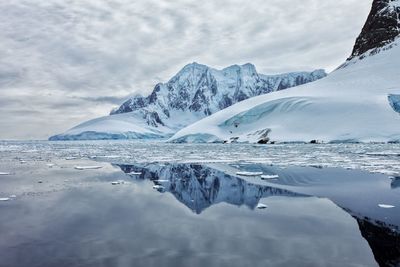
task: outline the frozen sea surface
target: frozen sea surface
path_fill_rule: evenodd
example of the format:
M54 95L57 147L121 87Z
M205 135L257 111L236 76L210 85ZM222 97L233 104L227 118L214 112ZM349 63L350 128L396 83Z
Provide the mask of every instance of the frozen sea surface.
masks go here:
M0 177L0 198L8 200L0 202L0 266L218 266L400 266L400 211L399 144L302 145L298 144L266 146L236 144L228 145L178 145L174 144L107 141L85 142L4 142L0 142L0 173L6 173ZM237 173L250 173L255 175L243 176Z
M0 141L0 159L5 160L18 157L21 161L30 160L49 160L53 158L86 158L109 162L120 163L166 162L185 163L212 163L219 162L223 163L244 162L270 164L283 167L290 166L339 167L349 169L360 169L395 176L400 175L400 144L289 144L267 145L239 144L172 144L160 142L115 141L55 142L42 141L30 142ZM0 170L2 172L8 170Z

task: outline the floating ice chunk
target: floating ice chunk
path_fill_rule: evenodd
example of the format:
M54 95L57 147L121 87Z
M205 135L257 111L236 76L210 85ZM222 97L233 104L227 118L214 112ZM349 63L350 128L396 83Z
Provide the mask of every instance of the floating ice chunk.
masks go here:
M153 185L153 189L159 190L163 190L166 188L164 186L158 185Z
M11 173L7 172L0 172L0 175L11 175Z
M236 172L237 175L244 176L259 176L263 174L263 172Z
M267 205L260 203L257 205L258 210L259 209L266 209L267 207Z
M20 163L23 164L27 163L28 162L24 160L20 160Z
M389 209L394 208L395 208L395 206L386 204L379 204L378 206L381 208Z
M139 172L132 172L128 173L128 175L140 175L143 173Z
M13 194L14 195L10 195L9 198L16 198L17 196Z
M74 168L78 170L85 170L98 169L102 168L102 166L75 166Z
M261 175L261 179L263 180L278 179L279 177L279 175Z
M154 182L163 183L168 183L171 181L167 180L157 180Z
M0 201L8 201L11 199L7 197L3 197L5 198L0 198Z
M73 160L78 159L78 157L72 156L70 157L66 157L65 160Z
M46 165L50 168L51 168L56 164L50 163L49 163Z

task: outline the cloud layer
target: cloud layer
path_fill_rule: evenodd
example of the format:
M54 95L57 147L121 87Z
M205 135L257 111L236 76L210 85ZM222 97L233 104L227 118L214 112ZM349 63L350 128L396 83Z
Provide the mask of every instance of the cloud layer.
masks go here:
M305 0L301 1L279 0L213 0L207 1L185 0L84 0L15 0L0 2L0 139L40 139L65 130L84 120L106 114L129 94L148 94L157 82L165 81L178 71L185 64L195 61L218 68L230 65L250 62L256 65L259 71L266 74L320 68L331 70L345 60L348 56L366 18L372 1L346 0Z

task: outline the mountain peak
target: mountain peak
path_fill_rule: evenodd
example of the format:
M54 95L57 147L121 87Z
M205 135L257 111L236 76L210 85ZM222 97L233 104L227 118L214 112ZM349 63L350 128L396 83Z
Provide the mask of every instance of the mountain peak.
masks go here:
M373 52L377 52L377 50L393 42L400 34L400 0L374 0L372 4L372 9L360 34L356 41L352 54L349 59L360 56L369 51Z

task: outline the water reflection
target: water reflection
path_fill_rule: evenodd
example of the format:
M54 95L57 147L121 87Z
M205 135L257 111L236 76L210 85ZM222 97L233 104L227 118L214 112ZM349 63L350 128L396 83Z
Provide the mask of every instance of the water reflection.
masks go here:
M398 177L394 177L393 176L392 181L391 185L392 189L399 188L400 188L400 177L396 176Z
M400 266L400 214L395 210L386 210L379 207L378 203L390 203L399 206L400 198L397 191L392 191L400 185L399 179L395 178L391 181L385 176L368 174L364 172L339 169L307 168L292 168L284 169L258 164L246 164L220 168L210 167L205 165L187 164L168 164L164 165L152 164L145 165L118 165L124 173L142 173L138 175L132 175L137 179L150 179L163 192L170 192L178 200L196 213L199 214L212 205L223 202L238 206L245 205L252 209L256 207L261 198L272 196L298 197L313 196L328 198L348 213L356 220L362 235L367 241L373 252L376 260L380 266ZM278 175L279 179L267 182L254 178L239 179L235 174L238 170Z
M298 197L305 197L305 194L295 193L288 190L267 186L253 184L234 176L229 175L221 171L203 165L193 164L167 164L163 165L155 164L149 164L145 165L118 165L122 171L138 179L148 179L154 182L155 188L161 192L168 192L174 195L176 199L196 213L199 214L212 205L223 202L238 206L244 205L252 209L257 206L261 198L275 196Z

